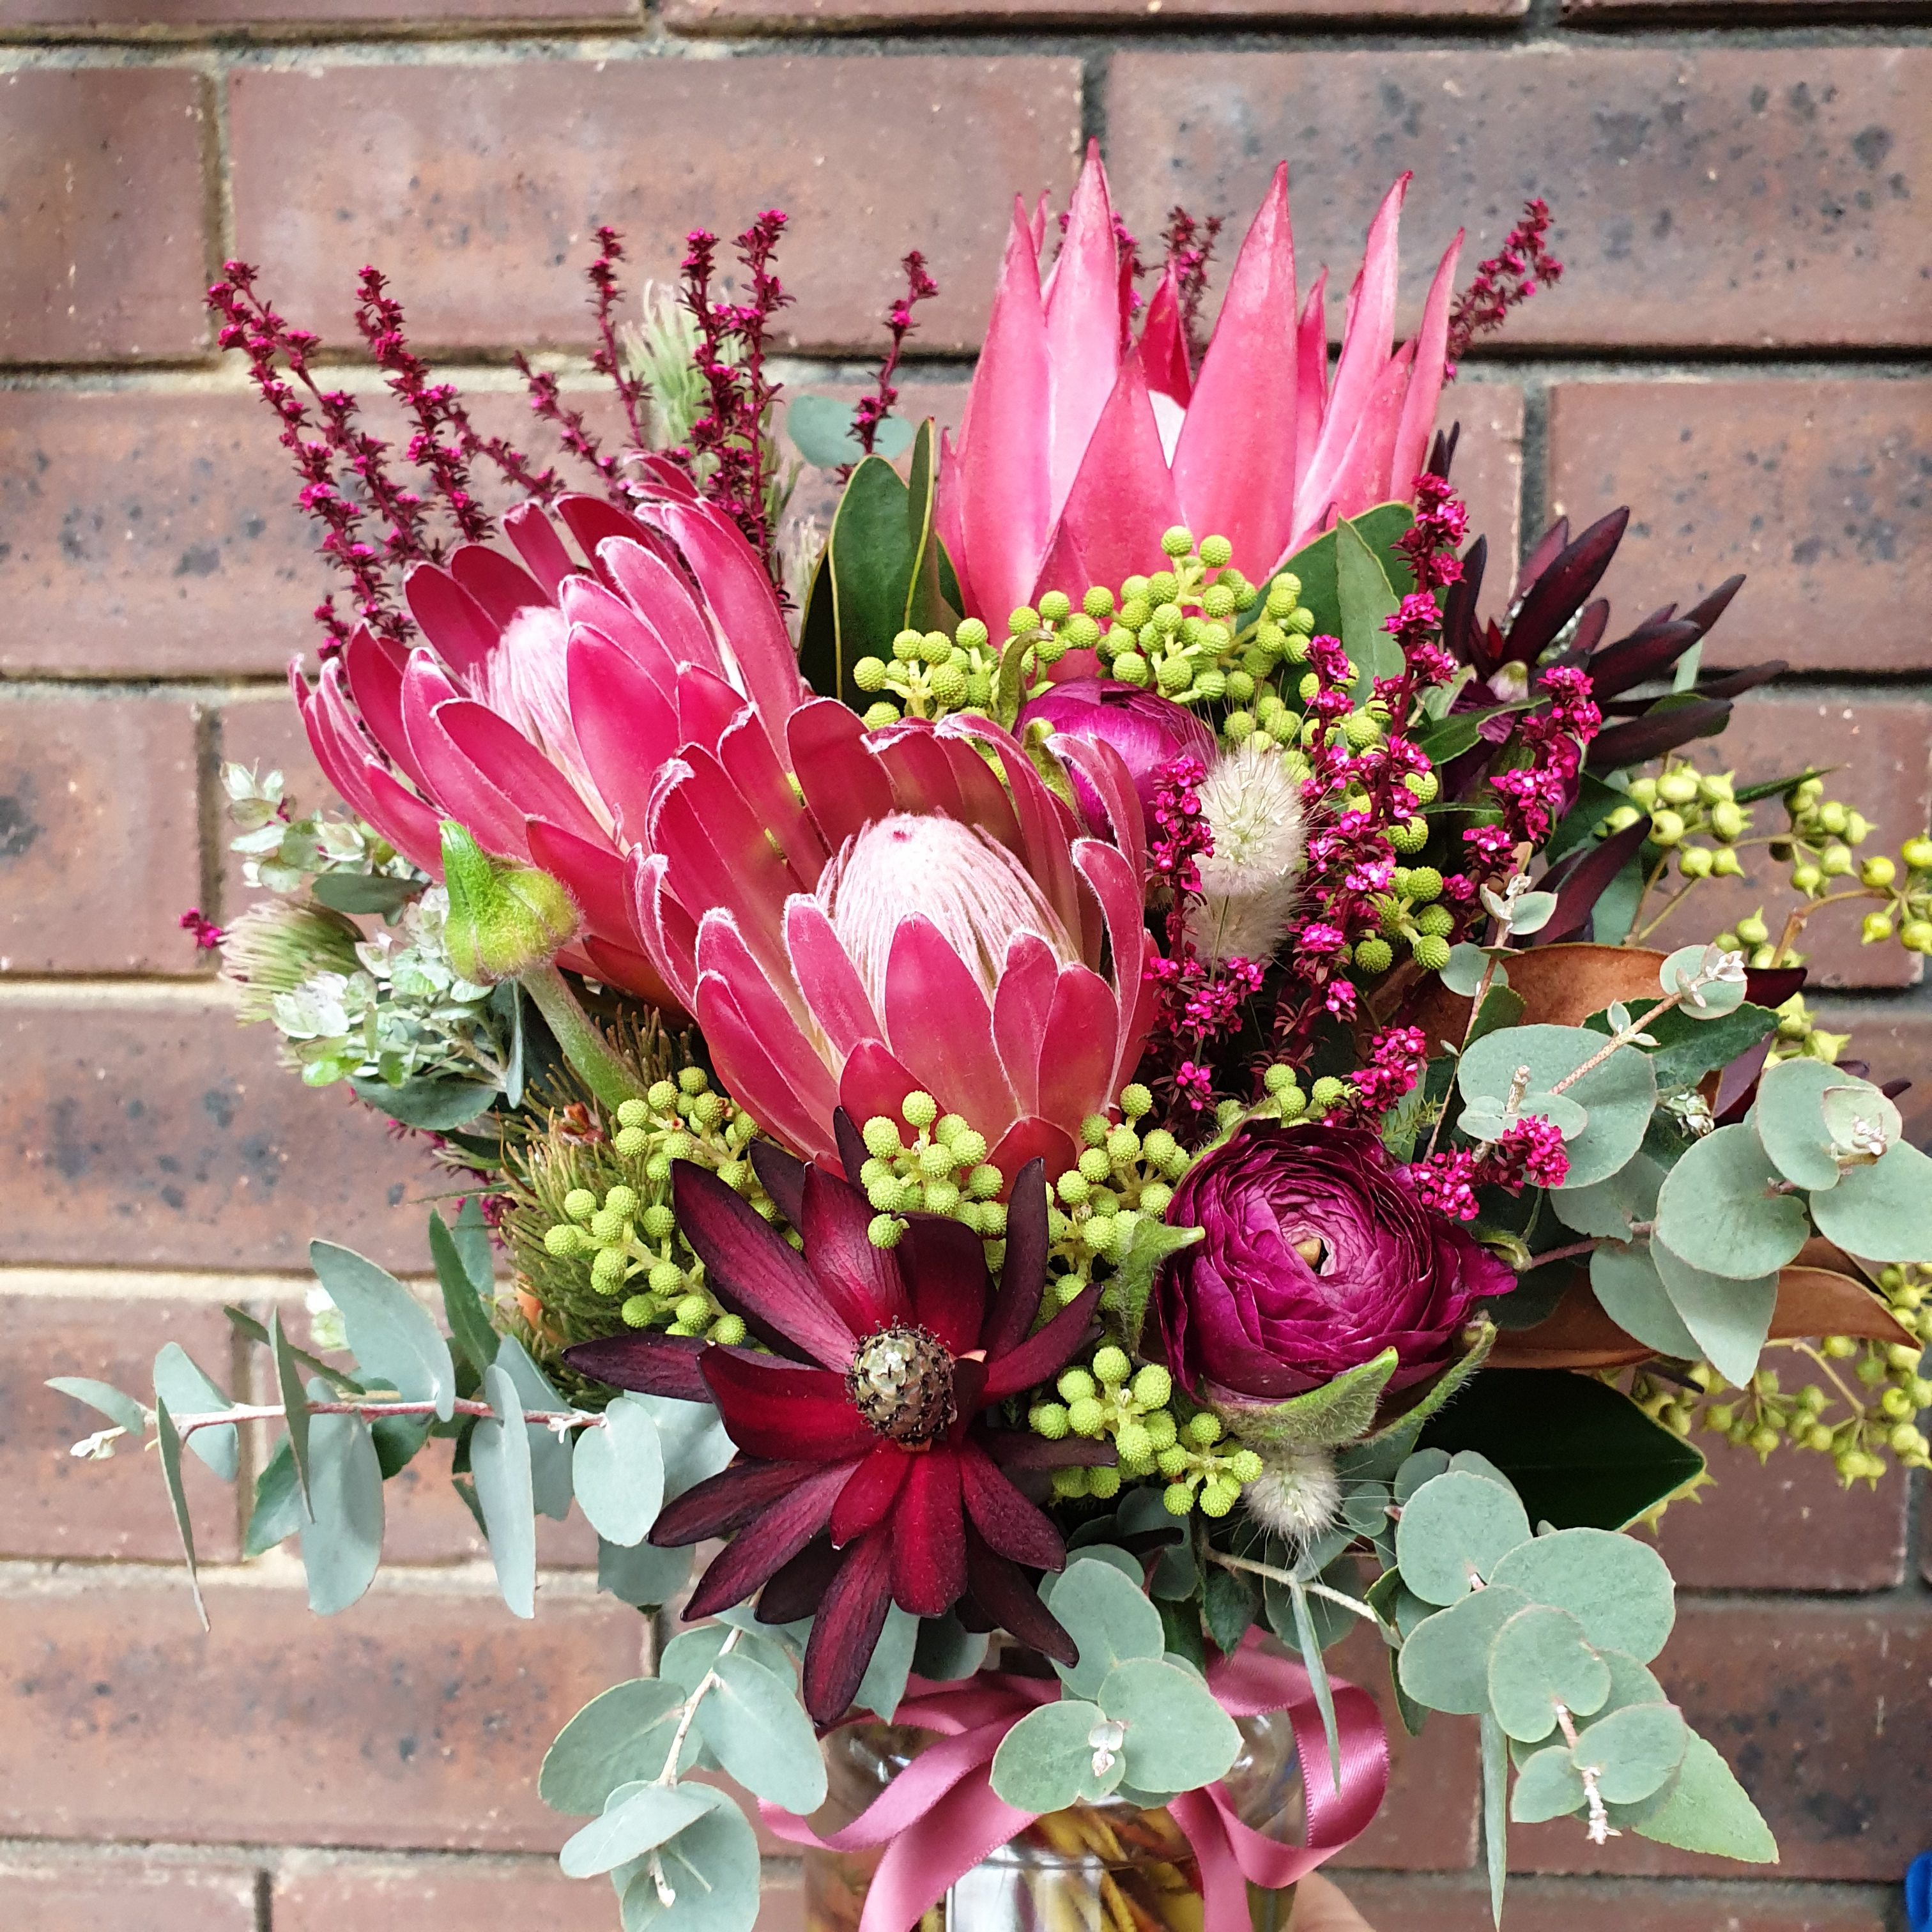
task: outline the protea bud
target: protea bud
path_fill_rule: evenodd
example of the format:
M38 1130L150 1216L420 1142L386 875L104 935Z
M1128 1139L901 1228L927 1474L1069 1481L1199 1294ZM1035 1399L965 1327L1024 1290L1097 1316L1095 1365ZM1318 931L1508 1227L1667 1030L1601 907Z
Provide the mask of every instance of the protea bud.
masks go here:
M538 868L500 861L485 853L464 826L446 818L441 826L442 858L450 902L444 938L452 965L464 980L485 985L524 974L547 962L576 934L580 924L578 912L561 884Z

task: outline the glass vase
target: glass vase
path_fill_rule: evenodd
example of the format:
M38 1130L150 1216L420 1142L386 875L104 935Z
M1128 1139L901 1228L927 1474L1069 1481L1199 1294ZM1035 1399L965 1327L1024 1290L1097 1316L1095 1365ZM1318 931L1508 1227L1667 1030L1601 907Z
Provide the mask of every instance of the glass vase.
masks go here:
M1202 1870L1186 1837L1168 1812L1111 1798L1044 1815L961 1877L917 1924L892 1932L1204 1932ZM1223 1782L1244 1823L1291 1844L1301 1814L1301 1786L1292 1728L1283 1713L1238 1720L1244 1748ZM825 1738L829 1798L812 1822L822 1834L841 1828L858 1816L935 1736L920 1730L868 1721L842 1726ZM881 1850L848 1853L807 1849L802 1861L806 1932L856 1932ZM1286 1932L1292 1893L1249 1887L1254 1932Z

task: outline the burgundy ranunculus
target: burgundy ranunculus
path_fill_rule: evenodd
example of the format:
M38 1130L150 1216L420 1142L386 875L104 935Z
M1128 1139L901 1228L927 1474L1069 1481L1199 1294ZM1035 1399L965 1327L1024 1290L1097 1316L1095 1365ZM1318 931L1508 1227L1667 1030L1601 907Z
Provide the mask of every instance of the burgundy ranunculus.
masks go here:
M1214 734L1204 721L1172 700L1122 681L1092 677L1049 685L1028 701L1018 716L1018 730L1037 718L1059 733L1095 740L1108 745L1124 760L1145 813L1151 813L1154 800L1154 773L1158 767L1181 755L1192 755L1204 766L1212 765L1216 752ZM1071 768L1069 774L1084 816L1096 836L1105 836L1108 820L1102 802L1078 768Z
M1156 1284L1146 1344L1200 1400L1226 1408L1282 1400L1310 1390L1394 1346L1400 1360L1388 1388L1400 1390L1444 1366L1474 1301L1513 1288L1514 1272L1454 1224L1422 1208L1402 1185L1376 1136L1360 1130L1254 1124L1199 1161L1180 1182L1166 1215L1171 1226L1204 1227L1204 1239L1167 1262Z

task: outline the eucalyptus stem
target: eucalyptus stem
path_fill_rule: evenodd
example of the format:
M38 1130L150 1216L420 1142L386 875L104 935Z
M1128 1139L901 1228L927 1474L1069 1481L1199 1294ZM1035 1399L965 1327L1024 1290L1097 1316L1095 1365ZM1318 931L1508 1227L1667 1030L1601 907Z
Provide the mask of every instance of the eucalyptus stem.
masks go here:
M1303 1580L1277 1568L1210 1548L1205 1552L1209 1561L1226 1570L1253 1574L1288 1587L1298 1587L1343 1607L1379 1628L1386 1628L1384 1619L1370 1605L1314 1580Z
M1607 1060L1619 1049L1631 1042L1651 1024L1665 1013L1682 1004L1686 996L1684 988L1667 994L1628 1027L1614 1035L1606 1045L1574 1070L1554 1083L1549 1091L1559 1095Z
M437 1414L439 1406L433 1400L376 1400L310 1402L307 1412L312 1415L353 1414L367 1420ZM236 1406L226 1410L189 1414L172 1418L178 1436L184 1441L196 1430L250 1422L286 1420L286 1409L280 1405ZM525 1422L554 1428L603 1426L602 1417L572 1408L562 1411L526 1411ZM453 1415L488 1419L496 1413L488 1402L460 1398L450 1405Z
M612 1112L625 1100L644 1099L646 1090L634 1073L613 1050L602 1030L586 1012L553 961L548 961L520 974L520 983L536 1004L568 1060L599 1102Z

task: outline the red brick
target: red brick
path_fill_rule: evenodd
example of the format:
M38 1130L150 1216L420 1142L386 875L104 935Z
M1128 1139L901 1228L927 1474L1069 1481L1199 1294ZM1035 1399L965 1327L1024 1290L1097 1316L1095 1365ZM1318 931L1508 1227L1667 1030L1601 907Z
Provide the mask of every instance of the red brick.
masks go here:
M592 224L609 221L628 231L634 279L674 276L686 230L702 222L729 234L760 208L782 206L793 217L781 266L798 302L780 319L784 340L796 345L873 345L908 248L927 250L946 293L920 314L920 346L931 351L977 344L1016 191L1062 185L1070 175L1078 124L1079 68L1071 58L748 57L716 62L527 62L236 73L230 80L237 238L283 310L339 340L346 334L356 267L370 259L388 267L424 343L581 344L588 327L580 267Z
M89 1407L44 1386L48 1376L86 1376L106 1382L142 1401L152 1401L153 1358L169 1342L179 1343L220 1385L233 1390L230 1325L216 1304L122 1294L78 1294L8 1292L0 1293L0 1319L9 1342L0 1359L0 1557L177 1561L179 1546L154 1459L124 1438L108 1461L77 1460L69 1453L73 1443L110 1424ZM236 1491L192 1456L184 1461L198 1555L206 1562L230 1559L238 1552Z
M1821 1000L1813 1006L1819 1024L1828 1031L1852 1035L1844 1057L1868 1063L1872 1078L1882 1082L1897 1078L1910 1078L1914 1085L1898 1100L1907 1136L1922 1147L1932 1140L1932 1013L1910 1009L1899 1010L1838 1004Z
M447 1191L447 1178L341 1089L319 1094L275 1064L275 1048L265 1028L242 1029L212 992L67 996L46 988L15 991L0 1004L0 1062L7 1067L8 1105L0 1129L0 1262L305 1269L308 1242L319 1234L356 1248L390 1267L426 1267L426 1198Z
M1714 1436L1700 1436L1696 1443L1708 1456L1717 1485L1669 1508L1657 1542L1681 1588L1849 1592L1886 1588L1904 1582L1906 1568L1906 1485L1896 1472L1872 1490L1861 1482L1846 1492L1828 1456L1782 1450L1766 1462ZM1802 1358L1773 1356L1788 1388L1816 1378Z
M1469 511L1471 533L1488 537L1490 568L1510 577L1520 550L1524 406L1521 389L1509 383L1466 382L1444 389L1437 414L1443 429L1460 423L1461 430L1450 476Z
M0 1855L0 1919L11 1932L93 1932L93 1929L139 1925L142 1932L256 1932L256 1873L249 1866L226 1860L202 1860L150 1849L130 1854L95 1848L71 1852L52 1846L33 1846Z
M1516 1877L1506 1887L1504 1922L1511 1932L1887 1932L1891 1888L1816 1886L1735 1881L1722 1884L1594 1879L1568 1880ZM1372 1874L1345 1879L1346 1892L1377 1932L1493 1932L1486 1882L1474 1878L1447 1880Z
M211 1579L204 1584L214 1633L201 1633L179 1578L130 1572L104 1580L67 1572L0 1594L0 1822L11 1835L514 1851L554 1850L571 1826L538 1802L534 1787L543 1753L566 1720L594 1695L638 1672L639 1618L626 1607L573 1592L540 1591L536 1620L520 1624L485 1591L382 1580L361 1604L331 1620L314 1617L299 1588Z
M1829 795L1862 812L1876 827L1862 851L1896 850L1900 842L1924 828L1932 802L1927 770L1932 746L1932 709L1922 703L1886 698L1829 698L1787 692L1751 694L1739 700L1724 734L1687 748L1703 770L1736 770L1739 784L1796 774L1810 766L1836 767L1826 781ZM1678 945L1704 938L1760 907L1774 938L1799 898L1789 887L1790 868L1774 866L1759 846L1742 850L1746 879L1702 882L1657 930L1652 944ZM1898 986L1917 982L1920 961L1893 942L1867 946L1859 938L1863 905L1854 901L1817 912L1804 928L1798 950L1810 963L1813 986ZM1774 832L1788 824L1783 806L1774 798L1754 807L1757 835ZM1654 896L1646 923L1662 902Z
M424 1926L465 1928L465 1932L530 1932L533 1927L572 1922L598 1927L614 1916L608 1882L568 1880L551 1859L428 1856L404 1860L298 1852L282 1863L272 1894L274 1932L338 1932L347 1924L362 1932L416 1932Z
M591 24L634 20L640 10L629 0L0 0L0 23L14 28L82 26L118 29L323 22L333 28L397 22L544 22L546 26L579 20Z
M1634 619L1670 597L1687 605L1737 572L1748 582L1706 646L1707 662L1731 666L1778 656L1806 670L1901 671L1932 667L1932 639L1914 616L1932 594L1932 383L1804 380L1558 385L1550 395L1550 508L1579 527L1620 503L1632 506L1632 521L1603 586L1618 614Z
M1667 1648L1653 1668L1689 1720L1724 1754L1763 1813L1779 1842L1780 1877L1892 1882L1925 1844L1926 1820L1932 1815L1932 1762L1922 1747L1932 1717L1932 1601L1922 1597L1866 1608L1738 1599L1721 1604L1684 1601ZM1599 1851L1587 1844L1580 1823L1564 1820L1511 1831L1512 1859L1528 1870L1738 1876L1738 1868L1723 1860L1681 1853L1629 1834Z
M1219 22L1322 19L1414 20L1439 18L1515 19L1527 11L1527 0L1055 0L1047 8L1022 5L1018 0L667 0L663 17L673 29L686 33L731 34L758 32L830 32L998 26L1034 30L1052 22L1084 26L1118 22L1144 24L1156 12L1162 22L1202 20Z
M205 347L202 94L200 78L188 70L148 68L15 70L0 85L0 250L9 266L0 301L0 358L17 362L64 362L194 355Z
M1399 172L1416 170L1406 226L1404 290L1416 305L1442 247L1459 226L1469 228L1468 262L1492 251L1529 194L1551 202L1565 277L1511 316L1505 344L1693 345L1917 343L1932 335L1925 226L1920 218L1932 51L1913 48L1694 46L1631 48L1580 44L1493 51L1473 46L1444 51L1121 52L1112 62L1108 112L1118 197L1136 232L1156 232L1173 202L1247 219L1280 157L1294 167L1302 283L1324 259L1346 288L1376 202Z
M193 963L178 923L179 914L201 898L195 767L196 709L176 701L32 694L0 707L0 972L180 972Z
M1739 25L1748 22L1771 26L1796 25L1820 20L1857 21L1912 17L1916 11L1916 0L1562 0L1562 13L1583 26L1631 17L1652 17L1673 24Z

